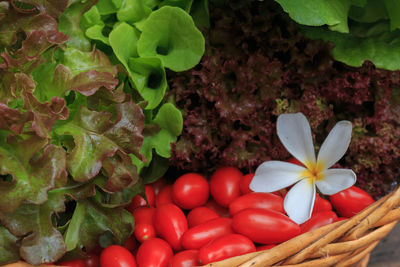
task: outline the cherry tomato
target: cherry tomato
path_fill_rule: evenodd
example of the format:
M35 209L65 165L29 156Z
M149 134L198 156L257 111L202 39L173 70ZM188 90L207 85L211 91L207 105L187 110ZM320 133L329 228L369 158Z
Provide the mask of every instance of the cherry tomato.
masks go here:
M156 232L154 228L153 224L152 224L140 223L142 224L137 224L135 225L134 234L137 240L141 243L150 238L156 237Z
M267 245L264 245L256 247L256 251L261 251L270 249L276 246L276 244L271 244Z
M216 203L214 199L209 199L205 205L204 206L214 211L221 217L230 217L229 209L226 208L221 206L217 203Z
M198 259L198 255L199 251L197 250L185 250L176 254L171 258L168 266L171 267L191 267L198 266L200 263Z
M220 167L212 176L210 180L210 191L212 196L217 203L223 207L228 207L229 204L240 195L240 181L243 176L241 172L236 168L232 167Z
M319 194L316 194L316 196L315 200L312 214L314 214L325 211L330 211L332 210L332 206L330 202L327 200L320 197Z
M271 244L280 243L290 239L300 234L300 229L299 225L292 221L285 215L279 212L272 210L255 209L252 208L241 211L233 216L232 226L234 231L248 237L254 242L262 244Z
M78 260L65 261L57 263L57 265L61 266L76 267L86 267L85 262L82 260L78 259Z
M139 248L136 256L137 262L139 267L167 267L171 257L173 256L173 252L169 244L165 241L161 239L157 238L152 238L145 241Z
M231 225L233 220L229 218L217 218L212 220L196 226L186 231L183 235L181 241L183 248L188 249L198 249L205 245L209 242L219 237L224 235L233 233Z
M132 213L135 220L135 224L144 224L142 223L148 224L152 224L154 220L154 216L156 211L156 209L152 207L140 207L136 209Z
M181 250L181 238L184 233L188 228L188 225L186 217L182 210L177 206L173 204L167 204L157 207L154 219L154 225L157 233L170 244L173 249L177 251Z
M88 267L98 267L100 266L100 262L99 257L98 255L93 253L89 253L85 259L84 258L85 266Z
M208 263L222 260L228 258L256 251L254 244L251 240L244 236L239 234L227 234L229 235L222 236L212 241L206 245L202 247L199 251L199 260L201 264L208 264Z
M170 203L174 203L173 199L172 198L172 185L168 185L161 189L158 195L156 195L156 207L158 207L162 205Z
M198 207L191 210L187 215L188 227L191 228L195 226L211 220L219 217L217 213L211 209L207 207L201 206L203 207Z
M135 254L138 247L139 247L139 243L136 239L133 233L125 242L124 247L128 250L133 254Z
M194 173L188 173L178 178L173 185L172 192L172 197L174 201L177 205L183 209L192 209L199 206L204 205L207 201L209 197L209 186L207 180L202 176L198 174Z
M139 195L137 195L133 198L131 202L126 208L128 211L132 212L137 208L143 206L147 206L154 207L155 205L155 192L152 186L150 185L145 185L144 187L145 191L146 199Z
M330 200L332 204L340 216L349 218L353 216L374 202L373 198L366 192L358 187L353 186L349 188L331 196L330 195Z
M168 180L164 177L162 177L158 179L154 182L149 184L150 185L153 187L155 194L156 195L158 195L161 190L166 186L170 184L169 183Z
M247 194L253 192L249 187L249 185L251 182L254 176L254 174L248 174L244 175L242 179L241 179L239 183L240 189L241 194Z
M300 226L302 234L303 233L304 233L318 228L331 223L335 222L338 218L336 214L332 211L323 211L325 212L320 212L315 214L307 221Z
M136 262L134 256L125 248L121 246L117 245L113 245L108 247L103 250L100 256L100 263L101 267L137 267Z
M274 194L269 193L253 192L239 197L232 201L229 205L229 210L231 215L235 214L242 210L249 208L256 208L270 210L275 210L284 213L283 202L283 198Z

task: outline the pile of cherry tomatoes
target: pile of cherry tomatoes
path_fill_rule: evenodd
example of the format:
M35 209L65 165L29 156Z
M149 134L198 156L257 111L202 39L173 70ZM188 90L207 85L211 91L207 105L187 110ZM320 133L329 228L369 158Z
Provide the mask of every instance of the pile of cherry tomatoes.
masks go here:
M135 197L127 208L132 214L135 220L135 227L133 235L129 238L124 246L114 245L106 248L100 252L100 256L92 254L86 259L57 263L60 265L74 267L180 267L197 266L252 252L271 248L276 245L303 233L342 219L351 217L375 201L364 191L354 186L330 197L328 201L317 194L311 219L300 226L288 218L283 208L283 201L285 190L272 193L260 193L252 192L249 187L253 174L244 175L235 167L221 167L208 180L200 174L188 173L178 178L173 184L169 184L163 179L145 186L146 200L140 196Z

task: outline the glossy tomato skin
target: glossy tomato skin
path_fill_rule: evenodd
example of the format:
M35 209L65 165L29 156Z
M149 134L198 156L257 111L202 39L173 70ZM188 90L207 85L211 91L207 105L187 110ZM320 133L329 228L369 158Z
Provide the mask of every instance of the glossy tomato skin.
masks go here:
M331 203L327 200L320 197L319 194L316 194L316 196L315 200L312 214L315 214L321 212L328 211L332 211L332 207Z
M113 245L108 247L103 250L100 256L100 266L103 267L136 267L136 261L133 255L125 248L121 246L117 245Z
M131 212L133 212L136 208L144 206L148 206L153 207L155 206L155 193L154 188L150 185L145 185L144 187L145 191L146 199L139 195L137 195L133 198L131 202L127 207L126 209ZM147 202L146 200L147 198Z
M325 211L314 214L308 221L307 221L300 226L302 234L303 233L304 233L318 228L331 223L336 222L338 218L336 214L332 211Z
M208 181L202 176L198 174L194 173L188 173L181 176L177 179L173 185L172 190L172 197L174 202L180 207L187 210L195 208L205 204L209 197L209 188Z
M182 210L174 204L166 204L157 208L156 211L153 224L155 227L157 234L168 242L175 251L179 251L181 248L181 238L184 233L188 229L188 225L186 217Z
M205 264L244 254L256 251L255 245L251 240L244 236L239 234L227 234L229 235L222 236L212 241L206 245L202 247L199 251L199 260L201 264Z
M349 188L331 196L330 195L330 200L335 209L340 216L349 218L353 216L374 202L373 198L369 194L363 190L355 186Z
M204 206L208 208L209 208L214 211L221 217L230 217L229 209L225 207L220 206L215 200L211 198L207 202Z
M242 195L247 194L253 192L249 187L250 184L255 174L251 173L249 174L244 175L240 181L239 185L240 187L240 191Z
M57 263L57 265L63 266L74 267L86 267L85 262L82 260L78 259L78 260L65 261Z
M162 177L160 178L154 182L149 184L150 185L153 187L156 197L159 193L165 186L169 185L169 181L164 177Z
M93 253L89 253L85 259L84 260L85 266L88 267L99 267L100 265L100 260L98 255Z
M156 232L154 228L153 224L141 223L142 224L137 224L135 225L134 234L137 240L141 243L142 243L146 240L151 238L156 237Z
M285 215L279 212L271 210L256 209L250 208L241 211L234 215L232 225L234 231L248 237L254 242L262 244L274 244L283 242L292 238L300 234L301 233L299 225L292 221Z
M217 218L212 220L196 226L186 231L183 235L181 241L182 245L184 249L199 249L211 241L221 236L233 233L232 226L232 219L228 218Z
M172 185L168 185L161 189L158 195L156 195L156 207L159 207L165 204L172 203L174 203L172 196Z
M216 212L209 208L204 206L203 206L192 209L187 215L188 227L191 228L195 226L211 220L214 219L219 218L219 216Z
M168 266L171 267L192 267L200 265L200 263L198 259L198 255L199 251L197 250L185 250L178 253L177 253L171 258Z
M304 166L300 161L293 157L291 157L287 162L302 166Z
M246 194L239 197L232 201L229 205L229 209L231 216L241 211L248 208L256 208L270 210L274 210L279 212L284 213L283 202L283 198L271 193L254 192L252 193Z
M132 214L135 220L135 224L140 224L144 223L147 224L151 224L153 223L156 210L156 208L152 207L140 207L136 209L135 209Z
M145 241L139 248L136 256L138 267L167 267L171 257L173 256L173 251L169 244L165 241L159 238L152 238Z
M231 167L220 167L212 176L210 180L210 191L212 196L217 203L223 207L227 207L233 200L240 196L240 181L243 177L242 173L237 168Z
M136 239L133 233L125 242L124 247L128 250L134 255L136 252L140 244L139 243Z

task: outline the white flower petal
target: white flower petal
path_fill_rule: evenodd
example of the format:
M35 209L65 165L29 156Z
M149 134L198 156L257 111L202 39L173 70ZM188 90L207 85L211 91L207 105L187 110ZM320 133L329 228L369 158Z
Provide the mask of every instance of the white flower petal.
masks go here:
M287 194L284 200L284 208L286 212L291 219L298 224L301 224L308 220L311 216L314 204L315 198L315 185L308 179L303 179L293 186Z
M301 113L294 114L283 114L278 117L277 124L277 133L282 143L289 152L297 159L305 165L314 164L315 162L315 154L311 132L311 128L305 116Z
M328 169L323 172L323 178L316 181L316 185L321 192L326 195L331 195L335 194L352 186L356 181L356 174L352 170L348 169Z
M257 168L254 176L250 184L250 189L256 192L273 192L284 188L291 185L300 180L300 174L306 170L304 167L294 164L286 162L278 161L268 161L263 163Z
M351 139L352 126L351 122L347 121L339 121L333 128L323 143L319 151L318 155L318 159L317 161L323 165L324 169L327 169L341 159L347 150Z

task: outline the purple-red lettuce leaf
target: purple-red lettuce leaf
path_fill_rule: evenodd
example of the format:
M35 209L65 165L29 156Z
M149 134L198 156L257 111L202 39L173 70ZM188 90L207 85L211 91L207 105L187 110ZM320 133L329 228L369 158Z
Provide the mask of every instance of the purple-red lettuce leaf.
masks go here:
M65 183L67 178L66 165L66 155L63 149L52 144L48 144L48 141L35 135L25 135L13 136L11 135L7 137L3 135L0 141L0 175L12 175L12 182L0 182L0 193L2 197L0 201L0 212L7 213L13 212L24 202L36 204L43 204L47 199L47 192L56 185Z
M11 0L10 2L14 8L16 8L19 12L24 13L35 13L38 11L41 13L46 13L55 18L59 17L66 8L68 3L68 0L52 0L54 1L48 0ZM26 7L30 5L32 5L33 6L28 8ZM29 4L27 5L22 5L24 4Z
M4 226L0 224L0 264L2 265L14 262L20 259L19 251L18 238L11 234Z
M73 135L75 146L71 152L67 157L67 167L70 174L74 180L82 182L90 179L98 174L102 166L103 162L106 158L114 156L117 151L120 150L125 153L132 153L140 157L139 151L143 138L141 134L144 124L144 116L142 110L132 102L121 103L115 105L117 114L114 122L110 120L112 114L105 111L101 112L90 110L84 106L80 106L68 122L54 129L55 133L59 135Z
M33 118L33 114L29 112L21 113L18 109L14 109L10 108L5 104L0 102L0 129L3 130L10 131L16 134L21 134L24 127L27 122L32 120Z

